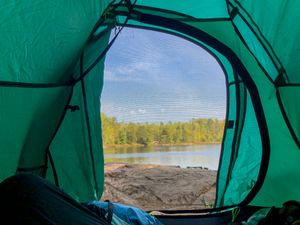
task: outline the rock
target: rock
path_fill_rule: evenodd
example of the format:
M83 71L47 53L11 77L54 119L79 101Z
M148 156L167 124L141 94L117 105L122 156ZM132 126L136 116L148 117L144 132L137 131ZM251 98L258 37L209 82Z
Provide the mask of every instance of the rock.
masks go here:
M190 169L173 166L145 165L109 164L105 169L105 190L101 200L108 200L138 207L147 210L178 209L196 209L212 207L214 203L217 172L209 170L205 168L196 168Z

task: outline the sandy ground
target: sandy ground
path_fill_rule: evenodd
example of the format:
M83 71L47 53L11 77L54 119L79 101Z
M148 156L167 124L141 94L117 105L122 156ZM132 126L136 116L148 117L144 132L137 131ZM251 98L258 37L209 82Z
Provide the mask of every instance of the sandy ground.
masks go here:
M105 190L101 200L108 200L138 207L147 210L178 209L196 209L212 207L214 202L216 181L217 172L200 168L182 168L174 166L146 165L107 164L105 167Z

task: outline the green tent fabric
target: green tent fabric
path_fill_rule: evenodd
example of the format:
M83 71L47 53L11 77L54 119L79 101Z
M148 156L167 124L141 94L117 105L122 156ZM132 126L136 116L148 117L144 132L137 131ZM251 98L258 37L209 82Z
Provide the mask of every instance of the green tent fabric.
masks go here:
M28 172L38 174L56 183L79 201L83 201L100 198L103 191L104 179L103 153L99 112L100 105L99 98L102 89L105 54L113 43L109 41L110 31L117 25L121 27L127 26L155 30L172 34L189 40L209 51L217 60L223 69L226 76L227 86L227 112L217 185L216 207L237 205L278 206L289 199L300 200L299 186L300 132L299 124L300 70L299 63L300 59L299 48L300 27L295 24L300 18L300 3L296 1L272 0L259 1L239 0L193 0L188 2L163 0L159 1L147 0L128 1L95 0L39 1L23 0L16 2L1 2L0 15L0 63L0 103L1 107L0 118L0 181L18 172Z
M103 168L95 165L103 165L99 116L99 94L101 90L102 80L101 76L103 65L99 64L88 77L72 86L71 82L79 73L78 59L90 33L108 3L101 1L48 1L21 1L19 2L2 2L1 13L1 66L1 108L0 129L1 139L0 176L1 180L19 171L32 171L41 175L45 175L54 181L54 175L51 169L45 170L46 166L51 167L49 156L50 151L56 169L59 185L72 194L77 199L86 199L100 197L103 189ZM80 110L72 112L66 107L70 105L78 105ZM83 58L88 63L96 53ZM87 120L90 120L90 133L87 127ZM107 42L106 40L102 44L103 48ZM94 80L92 73L97 75ZM84 98L82 92L86 89ZM89 140L89 134L92 140L90 144ZM89 114L87 119L85 111Z

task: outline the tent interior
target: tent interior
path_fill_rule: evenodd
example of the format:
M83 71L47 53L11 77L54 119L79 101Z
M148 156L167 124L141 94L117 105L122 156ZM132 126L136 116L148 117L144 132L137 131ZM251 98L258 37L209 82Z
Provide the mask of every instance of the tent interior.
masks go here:
M175 0L171 1L135 0L110 0L66 1L54 0L52 1L33 1L5 2L0 9L1 32L0 41L1 50L0 113L0 181L18 173L33 173L45 178L60 187L79 202L100 198L103 192L104 182L104 165L101 126L99 115L105 56L124 27L130 27L148 29L175 35L202 47L212 54L221 66L226 77L227 93L227 110L218 175L215 208L211 210L179 211L164 211L165 215L157 216L166 224L194 224L193 219L199 224L209 224L207 220L213 217L216 224L228 224L231 220L232 208L246 209L246 214L259 207L279 207L288 200L300 201L299 161L300 157L300 109L299 42L300 28L295 21L300 21L300 5L298 1L270 0L259 1L239 0L193 0L186 2ZM193 214L214 212L200 216ZM114 36L110 39L110 33L114 31ZM221 218L216 212L223 212Z

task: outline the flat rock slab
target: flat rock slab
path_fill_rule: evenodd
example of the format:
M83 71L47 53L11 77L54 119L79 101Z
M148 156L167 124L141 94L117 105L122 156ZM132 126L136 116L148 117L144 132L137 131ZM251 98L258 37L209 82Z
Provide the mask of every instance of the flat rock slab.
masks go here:
M138 207L147 210L180 209L189 209L212 208L214 203L216 188L216 181L217 171L213 171L201 168L182 168L174 166L146 165L142 165L136 164L132 165L124 164L107 164L105 167L105 190L101 200L108 200Z

